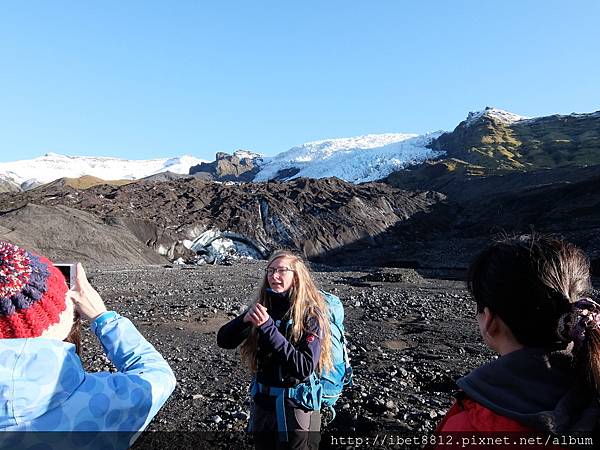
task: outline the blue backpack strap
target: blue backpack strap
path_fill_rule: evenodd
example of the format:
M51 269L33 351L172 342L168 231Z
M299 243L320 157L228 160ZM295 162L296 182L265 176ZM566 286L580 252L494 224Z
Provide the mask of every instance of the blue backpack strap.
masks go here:
M288 388L271 387L255 381L253 383L256 387L255 393L259 392L270 396L275 397L276 414L278 429L278 435L281 442L288 442L287 425L285 410L285 399L287 395ZM250 432L254 430L249 427Z
M256 380L256 377L253 377L250 386L249 393L251 397L254 397L255 395L258 391L259 390L258 385L259 384Z
M318 404L317 393L317 381L315 372L314 372L310 375L309 379L311 390L312 403L313 405L317 405Z
M343 356L345 364L344 385L353 386L352 379L353 372L351 367L347 348L345 334L336 321L331 321L330 324L336 327L339 332L340 336L340 341L342 345Z
M270 395L275 396L276 409L276 413L278 428L279 440L283 442L288 442L287 425L285 411L285 406L286 388L280 388L270 387Z

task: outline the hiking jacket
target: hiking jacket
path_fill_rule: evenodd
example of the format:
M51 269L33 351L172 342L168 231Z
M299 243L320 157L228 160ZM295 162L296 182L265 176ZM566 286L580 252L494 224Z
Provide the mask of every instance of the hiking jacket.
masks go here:
M115 314L112 318L93 328L107 356L117 369L117 373L104 372L86 373L74 345L53 339L38 338L20 339L0 339L0 448L27 448L43 442L56 449L71 448L101 449L108 448L127 448L156 414L175 388L176 380L168 364L151 344L147 342L128 319ZM48 431L65 433L13 433L9 432L43 432ZM89 433L66 433L72 431L84 431Z
M452 433L457 432L462 433L495 431L493 432L533 432L534 430L521 424L515 420L509 418L498 414L482 405L463 395L458 397L438 427L437 432Z
M286 317L290 306L287 296L271 293L272 298L271 307L267 310L270 316L268 320L258 328L259 337L258 341L256 381L267 386L278 387L292 387L307 380L317 366L321 352L320 332L316 320L308 321L305 325L305 330L298 343L292 344L287 337L289 329ZM245 312L219 328L217 336L217 343L221 348L230 349L237 348L249 335L251 328L251 323L243 321ZM273 405L273 397L264 396L260 393L254 398L264 407L269 407Z
M575 369L575 362L569 350L563 346L551 349L533 348L524 348L507 354L474 370L468 375L458 380L457 383L461 391L457 400L438 427L437 432L539 432L559 435L563 434L592 433L596 428L600 419L600 410L597 394L591 391L587 383L579 378Z

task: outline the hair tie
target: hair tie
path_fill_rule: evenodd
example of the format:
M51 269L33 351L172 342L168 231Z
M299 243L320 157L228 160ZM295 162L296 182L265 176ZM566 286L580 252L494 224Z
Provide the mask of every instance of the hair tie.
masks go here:
M577 350L581 348L585 342L587 337L587 331L600 327L600 305L594 301L588 298L583 298L571 304L571 311L564 314L559 318L557 329L557 334L562 341L568 342L573 341Z

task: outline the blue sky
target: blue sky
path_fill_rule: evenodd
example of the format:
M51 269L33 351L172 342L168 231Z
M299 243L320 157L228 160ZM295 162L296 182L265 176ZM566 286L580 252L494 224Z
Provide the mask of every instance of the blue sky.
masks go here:
M0 7L0 161L31 158L48 152L144 159L188 154L211 160L216 152L244 148L272 155L307 141L372 133L451 130L471 111L494 106L527 116L600 110L600 2L539 0L467 1L226 1L50 1L1 2Z

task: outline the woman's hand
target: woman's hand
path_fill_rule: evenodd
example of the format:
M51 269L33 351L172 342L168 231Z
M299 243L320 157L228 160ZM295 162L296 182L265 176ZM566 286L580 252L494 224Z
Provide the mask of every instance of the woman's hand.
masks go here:
M79 262L76 267L76 276L74 286L68 291L67 295L73 302L76 310L80 315L82 317L90 321L92 321L107 310L102 299L96 290L89 283L82 265Z
M265 323L269 319L269 315L267 312L267 308L260 303L256 303L249 310L244 317L243 322L249 322L258 327Z

